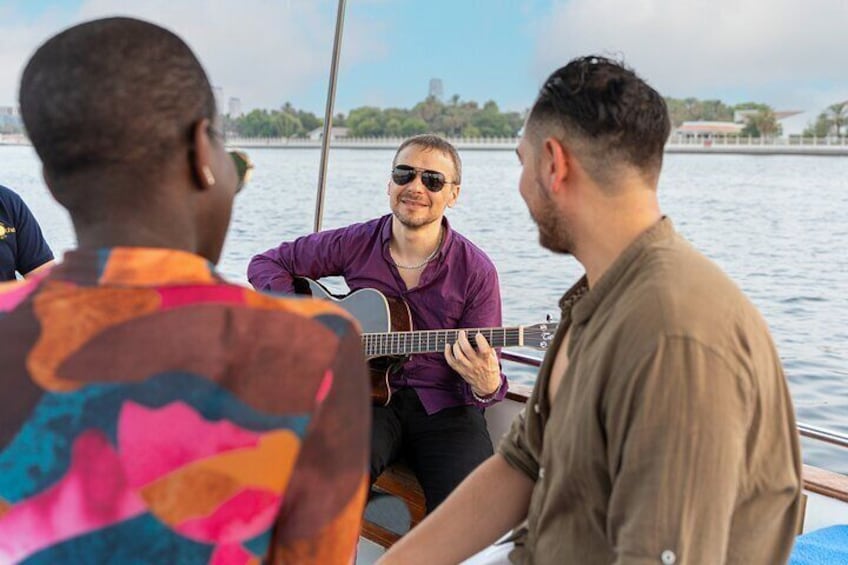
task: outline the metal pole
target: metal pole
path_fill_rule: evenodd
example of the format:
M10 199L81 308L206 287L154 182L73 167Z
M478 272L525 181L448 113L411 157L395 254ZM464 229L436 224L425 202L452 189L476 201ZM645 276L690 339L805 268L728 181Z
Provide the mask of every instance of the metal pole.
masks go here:
M323 214L327 164L333 113L336 85L336 81L343 28L346 0L339 0L338 5L334 43L324 121L322 139L322 148L318 182L318 190L314 222L314 231L319 232L321 228Z
M848 436L846 436L837 432L810 425L805 424L798 422L797 426L801 435L805 437L843 447L848 448Z

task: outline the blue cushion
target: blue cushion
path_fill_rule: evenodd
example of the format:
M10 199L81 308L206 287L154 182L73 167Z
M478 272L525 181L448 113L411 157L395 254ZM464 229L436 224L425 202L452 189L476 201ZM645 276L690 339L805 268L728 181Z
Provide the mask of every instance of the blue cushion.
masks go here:
M838 525L821 529L799 536L796 540L790 560L790 565L823 565L836 564L843 565L848 564L848 525Z

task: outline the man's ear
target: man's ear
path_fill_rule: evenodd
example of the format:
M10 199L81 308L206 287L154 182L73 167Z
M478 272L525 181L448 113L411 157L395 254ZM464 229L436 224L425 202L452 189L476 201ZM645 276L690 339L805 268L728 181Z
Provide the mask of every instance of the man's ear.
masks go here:
M192 135L193 149L189 153L191 161L190 168L197 187L202 190L207 189L215 185L216 181L211 165L212 159L212 141L210 137L210 120L205 118L196 122L192 130Z
M452 207L455 205L458 198L461 190L461 186L457 184L458 185L452 185L452 192L451 196L448 200L448 207Z
M543 174L547 175L549 179L552 192L558 192L562 188L570 173L570 161L571 155L558 139L550 137L545 139L543 147L544 167Z

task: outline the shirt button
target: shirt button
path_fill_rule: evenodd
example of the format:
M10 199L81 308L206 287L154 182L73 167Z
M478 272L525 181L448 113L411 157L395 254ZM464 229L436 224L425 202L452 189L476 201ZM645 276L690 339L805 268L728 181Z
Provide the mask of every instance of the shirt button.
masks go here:
M543 479L545 474L545 470L544 467L540 467L538 475L539 479Z
M536 403L533 405L533 409L536 414L539 414L540 412L540 407L538 403Z
M661 560L664 565L673 565L676 561L676 556L674 552L670 550L664 550L661 555Z

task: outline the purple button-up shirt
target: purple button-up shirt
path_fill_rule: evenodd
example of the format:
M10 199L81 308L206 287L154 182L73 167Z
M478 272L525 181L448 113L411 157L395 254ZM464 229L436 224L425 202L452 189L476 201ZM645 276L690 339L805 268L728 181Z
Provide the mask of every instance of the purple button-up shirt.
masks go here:
M408 290L390 255L389 245L392 234L392 215L387 215L367 222L305 236L253 257L248 268L248 279L255 288L289 293L294 291L293 275L316 279L327 276L343 276L350 289L374 288L389 296L402 298L409 305L415 330L501 327L501 301L497 272L491 260L477 247L464 237L451 229L447 219L443 218L444 234L443 243L435 258L423 269L418 286ZM442 353L412 355L390 384L396 387L410 387L415 389L426 411L431 414L448 407L463 405L487 406L474 399L469 385L449 367ZM506 378L501 373L501 385L494 400L502 400L507 390Z

